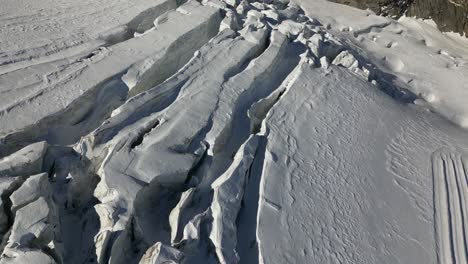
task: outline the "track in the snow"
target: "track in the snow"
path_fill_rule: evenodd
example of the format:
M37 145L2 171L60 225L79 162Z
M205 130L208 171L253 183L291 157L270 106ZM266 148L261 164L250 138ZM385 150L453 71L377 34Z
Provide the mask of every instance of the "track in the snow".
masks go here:
M435 212L436 238L438 246L438 252L439 264L460 264L467 263L468 257L468 165L468 159L464 156L456 152L445 149L441 149L434 153L432 159L432 168L434 184L434 202Z

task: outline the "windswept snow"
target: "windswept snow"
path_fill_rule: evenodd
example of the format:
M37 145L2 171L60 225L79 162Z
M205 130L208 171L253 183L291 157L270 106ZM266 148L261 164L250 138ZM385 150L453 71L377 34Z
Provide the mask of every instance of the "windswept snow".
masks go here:
M3 125L0 131L6 146L10 148L20 143L18 137L23 141L34 140L30 137L47 137L48 133L52 133L51 137L58 137L58 142L68 143L70 136L76 140L72 135L75 129L83 133L89 130L86 123L81 125L84 118L92 119L105 117L106 108L110 108L120 100L125 99L126 89L130 88L143 91L160 82L171 75L187 62L195 51L216 34L220 20L219 10L197 4L188 4L184 9L180 8L167 14L169 20L148 33L100 50L95 53L89 58L79 59L63 69L49 73L43 76L43 81L34 87L33 91L27 94L22 94L18 101L8 102L0 112L0 121ZM7 74L6 78L10 77L16 80L22 78L21 72L12 72L13 77ZM102 90L106 93L114 93L117 98L106 98L107 95L99 94ZM69 130L71 135L58 131L52 131L55 126L57 130ZM92 104L104 104L97 109ZM159 73L149 76L154 70Z
M60 0L31 1L27 0L9 1L2 1L2 7L0 11L0 19L3 25L0 31L2 38L0 45L0 64L2 68L1 73L21 69L28 66L61 59L84 52L89 52L101 46L130 37L136 32L143 32L153 26L153 22L158 16L171 9L175 9L178 3L174 0L133 0L129 1L123 0L80 1Z
M468 41L438 32L432 23L404 17L397 21L323 0L261 1L213 0L196 1L154 0L44 1L7 1L0 9L0 71L0 235L2 241L0 263L178 263L182 264L239 263L410 263L465 264L467 260L468 228L468 104Z
M369 11L363 11L323 0L306 1L298 0L293 0L304 9L307 15L315 18L337 37L341 39L362 58L384 72L391 75L386 78L395 85L408 89L437 112L460 126L468 128L468 105L465 101L468 97L468 42L453 39L439 32L435 26L416 20L403 17L398 21L378 16Z
M442 148L453 149L455 154L467 149L466 133L427 111L397 102L341 68L332 66L329 70L314 70L307 66L302 66L301 73L279 102L271 111L265 122L268 138L262 176L258 222L258 233L260 257L266 263L341 263L435 263L437 258L434 238L433 201L431 163L433 153ZM452 209L456 215L466 210L458 205ZM465 249L459 245L453 247L465 253ZM271 232L271 226L277 227L276 232ZM463 236L462 227L458 232Z

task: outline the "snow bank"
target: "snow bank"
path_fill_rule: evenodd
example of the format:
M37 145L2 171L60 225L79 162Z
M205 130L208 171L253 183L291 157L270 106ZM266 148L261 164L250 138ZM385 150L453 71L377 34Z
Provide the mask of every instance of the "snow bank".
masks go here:
M398 21L378 16L369 11L360 10L322 0L310 1L295 0L296 3L302 7L308 16L315 18L337 37L341 39L354 50L359 51L359 55L385 72L391 74L389 81L399 87L407 89L412 92L437 112L462 127L468 128L468 105L466 101L468 97L468 63L468 54L466 41L451 38L440 32L434 27L411 18L402 18Z

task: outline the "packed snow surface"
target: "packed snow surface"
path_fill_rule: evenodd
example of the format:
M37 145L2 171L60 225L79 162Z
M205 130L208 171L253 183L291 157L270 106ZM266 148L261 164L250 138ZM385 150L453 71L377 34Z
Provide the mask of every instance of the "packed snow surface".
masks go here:
M433 23L405 17L395 20L322 0L286 0L252 1L226 0L129 0L67 1L4 0L0 5L0 213L1 263L152 263L223 263L375 263L468 264L468 40L439 32Z

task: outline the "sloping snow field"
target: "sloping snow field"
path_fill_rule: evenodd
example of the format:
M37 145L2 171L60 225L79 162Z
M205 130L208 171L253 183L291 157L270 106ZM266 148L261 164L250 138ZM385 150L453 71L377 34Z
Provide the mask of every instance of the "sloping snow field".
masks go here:
M321 0L280 0L258 1L216 0L105 0L87 1L55 0L1 0L0 5L0 192L0 263L162 263L206 264L307 263L375 263L468 264L468 40L439 32L432 22L403 17L397 21L365 11Z

